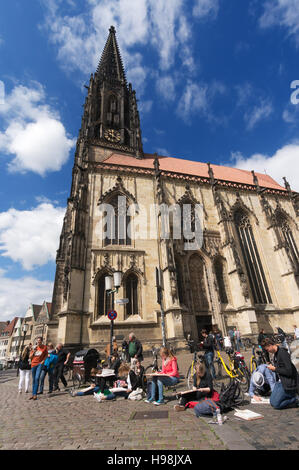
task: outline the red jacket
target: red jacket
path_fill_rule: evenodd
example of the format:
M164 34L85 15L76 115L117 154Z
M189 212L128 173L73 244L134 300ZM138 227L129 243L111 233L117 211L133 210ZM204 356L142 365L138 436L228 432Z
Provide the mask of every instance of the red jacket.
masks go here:
M169 360L169 361L165 366L165 361L162 361L162 369L161 373L169 375L171 377L175 377L179 378L180 377L178 372L177 361L176 356Z

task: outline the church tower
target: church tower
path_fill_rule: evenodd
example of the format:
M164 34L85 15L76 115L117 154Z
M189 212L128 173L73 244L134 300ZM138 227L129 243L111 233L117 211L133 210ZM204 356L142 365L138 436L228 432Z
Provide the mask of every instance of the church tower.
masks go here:
M49 337L61 341L69 346L77 347L83 343L83 331L89 321L88 314L85 310L84 305L89 294L85 284L89 284L90 274L90 264L92 255L88 246L91 242L93 228L90 219L97 203L92 194L92 188L98 164L115 151L119 154L123 153L137 159L143 159L143 151L139 115L137 104L136 93L127 82L117 41L115 28L111 26L103 52L95 74L91 74L87 95L85 101L81 127L76 145L75 158L72 174L72 182L70 196L68 200L56 260L56 271L52 301L53 303ZM85 335L85 343L90 341Z
M84 112L80 134L80 138L87 138L89 142L132 154L137 158L141 158L143 154L139 116L137 105L136 94L131 84L127 84L125 73L116 38L115 32L115 28L111 26L106 44L103 51L102 56L95 75L91 77L84 109Z

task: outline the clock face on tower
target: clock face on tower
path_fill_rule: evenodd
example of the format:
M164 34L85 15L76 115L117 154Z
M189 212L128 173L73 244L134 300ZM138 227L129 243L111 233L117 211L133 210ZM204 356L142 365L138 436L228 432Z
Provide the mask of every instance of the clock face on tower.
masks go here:
M121 135L119 131L114 129L106 129L104 133L104 138L109 141L112 142L119 143L121 139Z

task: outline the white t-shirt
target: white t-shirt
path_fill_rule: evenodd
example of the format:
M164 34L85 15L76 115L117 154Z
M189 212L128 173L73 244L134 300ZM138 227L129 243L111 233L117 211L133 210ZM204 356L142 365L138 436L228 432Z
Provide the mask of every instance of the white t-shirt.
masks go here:
M294 331L294 333L297 339L299 339L299 328L296 328Z

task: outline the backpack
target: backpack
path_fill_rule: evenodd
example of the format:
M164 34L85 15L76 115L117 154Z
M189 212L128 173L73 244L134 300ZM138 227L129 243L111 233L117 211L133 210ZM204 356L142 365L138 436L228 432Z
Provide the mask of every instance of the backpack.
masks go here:
M222 412L228 411L238 406L242 405L243 401L243 394L241 391L240 386L238 382L233 379L227 386L222 383L218 404Z

